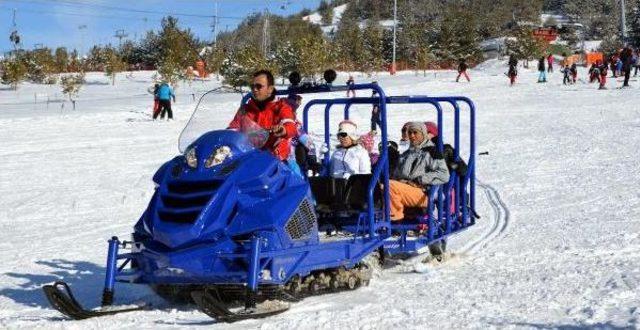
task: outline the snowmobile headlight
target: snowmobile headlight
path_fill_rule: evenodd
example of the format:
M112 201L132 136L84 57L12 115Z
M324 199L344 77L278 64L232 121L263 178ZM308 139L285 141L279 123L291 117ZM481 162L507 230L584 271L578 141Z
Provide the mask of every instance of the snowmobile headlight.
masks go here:
M210 168L214 166L218 165L222 163L228 158L232 156L232 154L231 149L227 146L222 146L215 150L209 157L206 161L205 164L205 168Z
M196 152L195 148L191 148L185 153L185 157L187 162L187 165L192 168L196 168L197 166L198 161L197 159Z

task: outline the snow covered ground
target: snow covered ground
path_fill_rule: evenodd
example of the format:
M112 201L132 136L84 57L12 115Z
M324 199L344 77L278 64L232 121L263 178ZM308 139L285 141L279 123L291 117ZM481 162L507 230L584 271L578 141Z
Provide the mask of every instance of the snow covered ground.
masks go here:
M393 77L383 74L374 78L391 94L465 95L477 102L478 152L490 152L477 158L478 212L483 216L475 227L451 240L450 248L457 256L444 265L430 266L425 273L412 272L409 264L386 269L367 287L354 291L305 299L283 314L261 320L250 320L232 324L218 324L192 308L167 306L146 287L117 284L116 302L129 303L141 299L155 303L160 309L81 321L70 321L49 307L40 287L62 277L68 281L83 304L96 308L102 288L107 239L113 235L127 237L153 192L152 176L157 167L177 153L177 139L195 105L193 98L220 84L213 80L179 87L174 121L150 121L151 98L145 91L151 84L151 73L139 72L128 78L121 76L113 87L102 74L90 74L75 111L58 103L34 103L56 98L57 87L24 84L18 92L0 88L0 208L0 328L196 328L200 327L282 329L307 328L343 329L434 328L558 328L563 327L640 328L640 163L637 158L640 141L639 82L634 80L630 89L614 89L622 83L610 81L608 91L583 82L563 87L561 73L551 74L549 84L536 84L536 71L521 69L517 86L508 87L505 63L490 61L471 71L472 83L454 83L454 72L428 72L426 77L405 72ZM212 125L224 126L231 118L239 100L238 94L217 95L208 100L212 110ZM401 123L413 118L433 119L431 112L405 108L396 110L390 120L396 140ZM368 108L356 108L353 118L368 127ZM319 111L312 114L312 122L319 122ZM362 76L356 76L357 83L368 80Z

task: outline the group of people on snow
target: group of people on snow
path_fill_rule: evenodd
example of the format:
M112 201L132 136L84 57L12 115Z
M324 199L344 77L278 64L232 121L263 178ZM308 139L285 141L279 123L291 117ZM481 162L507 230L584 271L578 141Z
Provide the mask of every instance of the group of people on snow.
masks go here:
M173 90L167 82L157 83L152 87L154 88L148 90L154 97L154 101L152 117L154 121L159 115L162 120L167 114L167 119L169 120L173 119L173 114L171 106L171 101L175 102L175 95Z
M272 153L275 157L286 164L296 173L304 176L309 172L317 172L320 166L315 155L315 146L310 137L303 131L301 123L296 119L296 110L302 99L299 95L293 94L281 99L277 99L273 74L269 71L261 70L254 73L252 79L250 100L238 110L227 128L243 131L248 119L268 132L268 137L261 148ZM416 122L405 123L401 133L404 140L408 141L409 147L400 154L396 143L390 142L390 169L391 179L389 183L391 205L390 212L392 220L404 219L404 207L426 207L428 202L427 189L430 185L445 184L449 179L449 170L442 155L436 151L434 139L438 136L438 128L434 122ZM357 124L349 119L339 123L337 134L338 144L330 158L329 176L346 179L355 174L371 174L372 167L377 161L377 154L374 145L375 127L380 124L379 120L375 121L372 114L372 131L366 134L359 134ZM371 112L379 115L379 110Z
M626 47L618 52L602 60L598 60L591 64L588 71L589 79L590 83L599 82L599 89L606 89L607 77L609 70L612 72L611 78L624 77L623 83L622 87L628 87L631 74L631 72L635 67L634 78L640 69L640 49L635 50L630 47ZM578 73L577 64L573 57L563 53L563 58L560 62L560 71L563 75L563 85L574 84L578 81ZM538 83L547 83L547 73L554 73L555 56L552 54L538 58ZM517 58L511 54L508 63L508 71L506 75L509 77L510 85L514 85L518 74L517 68L518 62Z

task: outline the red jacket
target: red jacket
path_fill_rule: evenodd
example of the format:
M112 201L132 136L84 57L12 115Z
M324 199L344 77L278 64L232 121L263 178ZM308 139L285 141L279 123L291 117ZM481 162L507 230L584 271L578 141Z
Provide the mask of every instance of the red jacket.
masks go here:
M286 160L290 152L290 140L297 135L297 130L293 111L288 103L282 99L275 101L271 99L259 105L252 98L250 101L239 109L227 128L234 129L241 129L242 118L246 117L257 123L261 127L268 130L277 125L283 125L286 131L286 135L281 137L277 137L271 134L262 149L272 152L275 156L281 160Z

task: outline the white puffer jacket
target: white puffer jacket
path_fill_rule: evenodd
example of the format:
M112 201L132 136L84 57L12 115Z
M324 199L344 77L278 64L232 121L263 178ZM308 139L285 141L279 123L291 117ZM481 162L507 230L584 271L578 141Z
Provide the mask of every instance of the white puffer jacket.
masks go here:
M331 157L330 170L331 168L331 176L335 178L345 178L345 179L354 174L371 174L371 161L368 153L360 144L347 148L338 147Z

